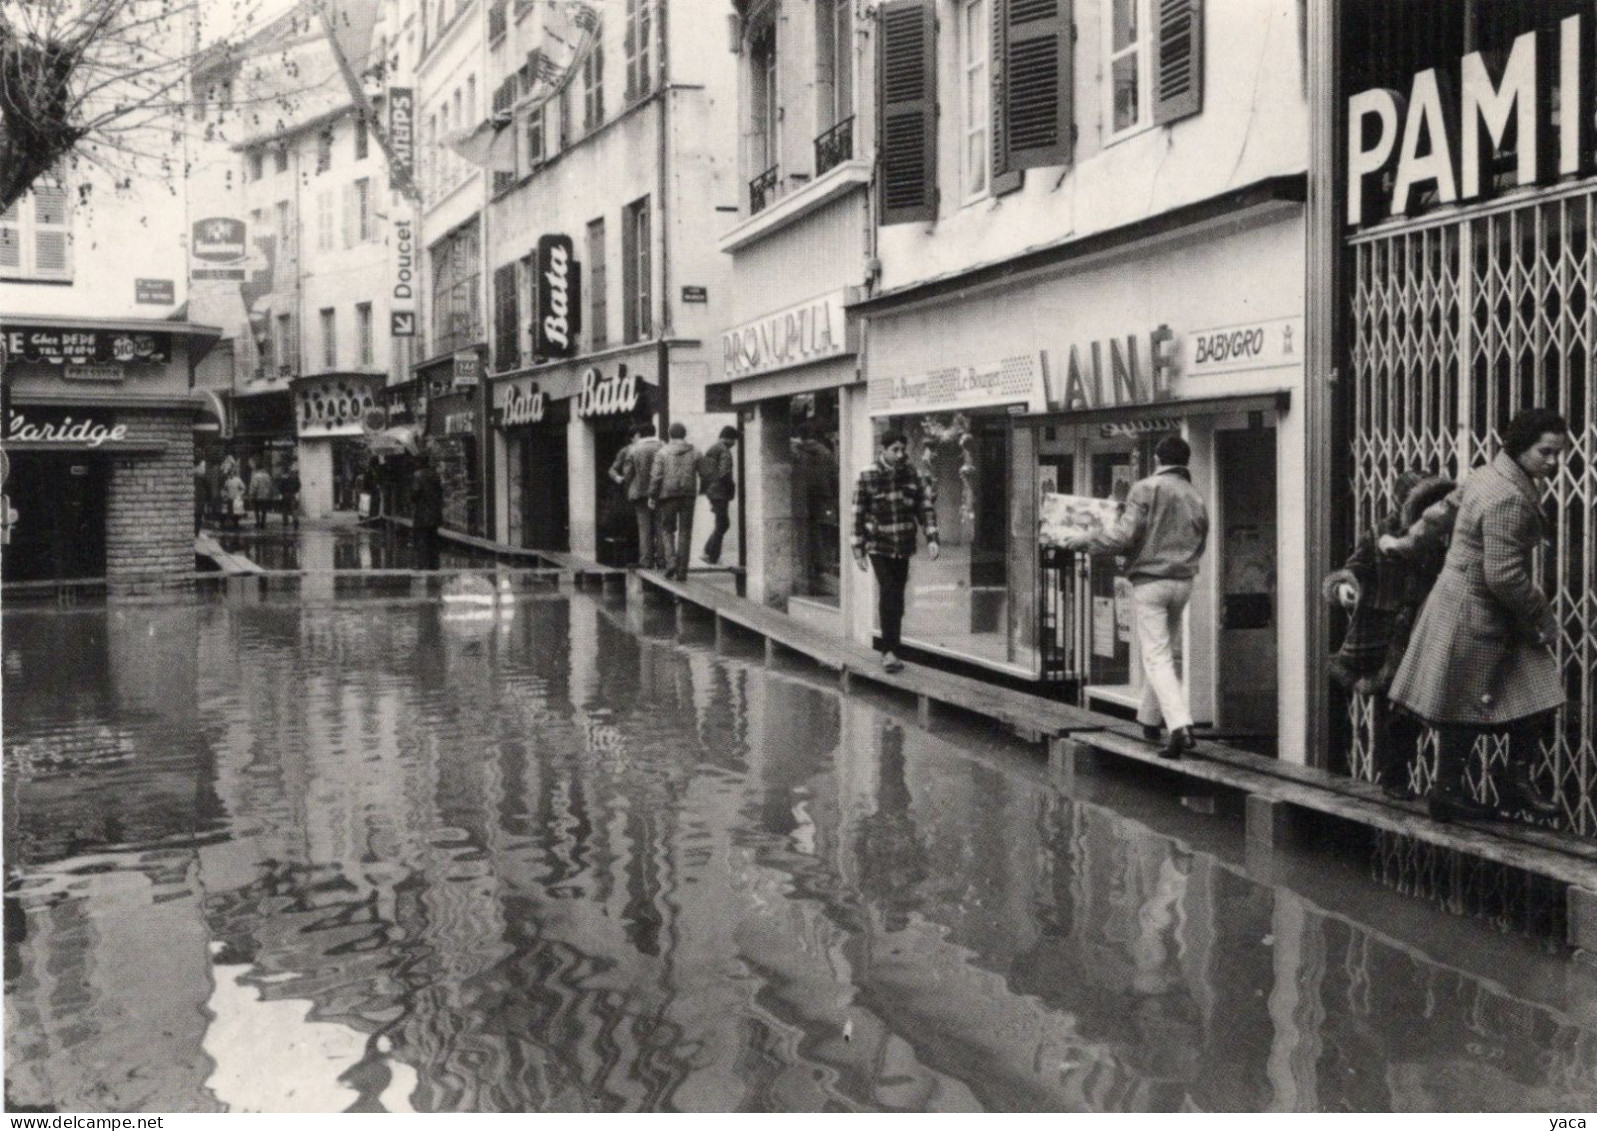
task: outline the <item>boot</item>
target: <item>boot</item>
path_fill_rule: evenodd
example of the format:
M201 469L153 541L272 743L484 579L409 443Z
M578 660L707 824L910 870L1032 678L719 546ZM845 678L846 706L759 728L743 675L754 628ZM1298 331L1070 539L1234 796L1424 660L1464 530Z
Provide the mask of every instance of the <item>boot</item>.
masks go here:
M1557 802L1545 799L1538 794L1532 782L1531 765L1527 759L1515 758L1509 768L1508 779L1499 790L1504 812L1523 810L1538 818L1551 819L1561 815L1563 809Z
M1436 779L1428 799L1428 811L1432 819L1443 823L1455 820L1491 820L1497 815L1494 809L1475 800L1469 794L1466 782L1466 759L1472 743L1467 739L1449 741L1448 736L1444 736L1439 750Z

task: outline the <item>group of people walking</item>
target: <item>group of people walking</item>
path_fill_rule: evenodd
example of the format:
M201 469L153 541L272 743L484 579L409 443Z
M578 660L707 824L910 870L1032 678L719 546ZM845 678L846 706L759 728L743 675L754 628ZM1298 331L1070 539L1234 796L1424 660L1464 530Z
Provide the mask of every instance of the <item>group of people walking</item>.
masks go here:
M209 520L226 529L239 530L247 513L254 515L256 529L265 529L270 514L280 514L284 526L298 526L301 483L296 462L289 461L275 477L263 460L252 469L229 452L213 465L202 455L196 456L193 469L195 533Z
M718 439L701 453L687 439L686 427L678 421L668 428L669 442L661 442L652 423L642 422L633 427L633 440L618 453L607 474L621 488L636 517L640 568L664 568L667 579L686 580L691 555L693 520L698 494L708 498L715 524L702 552L702 562L718 566L726 534L730 527L730 505L736 495L734 447L739 436L735 427L722 427Z

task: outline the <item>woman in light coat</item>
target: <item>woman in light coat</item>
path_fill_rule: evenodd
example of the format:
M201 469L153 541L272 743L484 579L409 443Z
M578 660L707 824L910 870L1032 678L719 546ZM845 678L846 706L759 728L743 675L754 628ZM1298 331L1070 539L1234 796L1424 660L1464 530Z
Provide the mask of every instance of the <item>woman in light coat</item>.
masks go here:
M1443 569L1421 613L1389 693L1393 702L1437 727L1441 739L1435 787L1430 798L1431 815L1437 819L1494 816L1494 810L1471 799L1465 781L1467 762L1479 733L1506 731L1509 737L1508 781L1498 788L1505 807L1550 818L1561 810L1537 794L1531 780L1549 714L1566 701L1560 670L1552 650L1559 628L1549 602L1533 582L1532 555L1546 534L1537 483L1553 475L1568 444L1567 423L1550 409L1533 409L1517 415L1504 432L1502 449L1492 463L1471 473L1459 491L1429 511L1418 526L1445 524L1454 507L1453 536Z

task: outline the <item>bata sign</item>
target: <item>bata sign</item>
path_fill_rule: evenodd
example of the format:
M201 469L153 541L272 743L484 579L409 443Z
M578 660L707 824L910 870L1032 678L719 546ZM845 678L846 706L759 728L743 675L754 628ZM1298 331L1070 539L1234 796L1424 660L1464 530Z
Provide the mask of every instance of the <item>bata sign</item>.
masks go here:
M1513 150L1516 184L1525 185L1591 172L1594 167L1594 77L1597 73L1591 16L1574 14L1552 26L1520 35L1497 67L1479 50L1461 57L1457 69L1430 68L1414 73L1406 98L1396 90L1376 88L1350 96L1347 106L1348 226L1355 226L1413 212L1421 193L1433 193L1437 203L1450 204L1482 197L1492 191L1491 165L1500 154ZM1389 195L1384 183L1391 172Z
M576 399L575 412L578 418L628 413L636 406L639 392L637 374L628 372L623 364L609 378L602 378L597 368L589 368L583 375L581 391Z
M724 333L722 340L724 372L728 379L739 379L852 353L854 347L848 336L844 304L846 292L841 290L764 317Z
M499 427L508 427L541 423L545 418L548 402L547 394L541 391L527 391L510 385L499 409Z
M574 259L572 239L563 235L547 235L539 238L537 291L536 354L549 358L568 358L576 355L576 338L580 333L580 285L579 266Z

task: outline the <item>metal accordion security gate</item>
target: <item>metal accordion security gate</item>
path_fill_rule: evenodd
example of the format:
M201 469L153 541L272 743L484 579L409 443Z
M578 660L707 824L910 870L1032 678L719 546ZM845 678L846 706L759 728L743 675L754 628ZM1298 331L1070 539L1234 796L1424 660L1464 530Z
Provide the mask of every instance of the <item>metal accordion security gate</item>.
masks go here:
M1556 648L1568 697L1536 775L1539 788L1557 795L1570 827L1584 836L1597 836L1597 730L1593 695L1597 688L1597 443L1597 184L1587 183L1351 237L1353 292L1352 490L1356 529L1363 533L1387 512L1394 480L1404 469L1460 476L1491 459L1503 428L1516 412L1536 405L1557 409L1570 421L1572 448L1544 494L1552 535L1539 554L1537 579L1554 604L1562 629ZM1352 771L1359 778L1371 778L1371 703L1361 695L1354 698ZM1470 776L1483 795L1492 788L1483 772L1486 762L1505 758L1501 743L1481 742ZM1433 768L1429 757L1416 759L1414 786L1425 788Z

